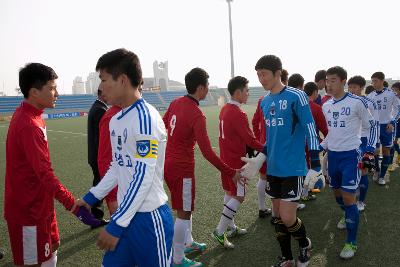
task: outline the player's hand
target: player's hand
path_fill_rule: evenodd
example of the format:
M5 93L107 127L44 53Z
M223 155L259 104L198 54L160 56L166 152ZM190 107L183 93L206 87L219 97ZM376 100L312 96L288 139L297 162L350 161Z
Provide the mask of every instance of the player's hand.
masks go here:
M321 169L322 173L325 178L325 183L328 184L329 184L328 171L328 153L324 153L323 156L321 163Z
M82 206L89 210L91 209L91 206L86 202L82 199L78 199L75 203L73 209L72 209L73 211L76 207L77 206Z
M233 175L232 179L235 185L236 184L241 184L239 185L244 186L248 184L248 179L245 177L241 176L240 171L241 170L236 170L236 172L234 176Z
M116 247L118 242L119 242L119 238L115 237L106 231L106 229L103 229L99 234L97 241L97 244L98 248L102 250L109 251L109 250L114 251Z
M251 158L241 157L242 162L243 161L247 163L242 167L242 169L240 171L242 177L247 177L245 178L250 179L256 175L259 171L263 164L266 160L266 156L262 153L259 153L255 158Z
M392 133L394 128L394 126L390 123L388 123L386 127L386 132L388 133Z
M311 169L309 169L309 170L304 181L304 187L309 189L313 189L317 181L321 180L323 183L323 188L325 185L325 178L322 173L322 171L318 171Z
M363 170L371 170L375 169L375 159L374 154L367 152L363 155L361 162L359 164L359 168Z
M103 226L108 223L108 221L100 220L96 219L85 206L82 206L76 205L75 209L71 211L80 221L86 225L90 226L93 229Z

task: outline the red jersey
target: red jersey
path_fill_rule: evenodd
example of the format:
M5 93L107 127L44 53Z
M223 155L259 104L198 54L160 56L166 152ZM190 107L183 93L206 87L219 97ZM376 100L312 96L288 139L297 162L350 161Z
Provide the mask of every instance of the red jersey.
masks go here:
M117 106L113 106L107 110L101 119L99 125L99 137L98 156L97 158L100 177L104 176L108 170L111 164L112 158L112 151L110 138L109 123L112 117L120 111L121 111L121 108Z
M326 95L322 98L321 102L321 106L331 98L333 96L327 95Z
M188 177L194 177L194 169L195 165L194 156L195 143L197 142L200 149L204 157L221 172L232 177L235 175L235 170L225 164L215 153L212 148L208 135L206 127L206 118L202 111L200 110L198 101L190 96L186 96L180 97L172 101L168 109L163 118L168 133L168 137L166 151L165 168L179 170L179 172Z
M36 225L42 222L50 219L54 211L54 198L58 200L67 210L71 209L75 201L71 193L63 186L55 175L51 165L47 139L45 123L41 116L44 111L36 108L24 101L21 105L14 113L9 126L6 143L6 166L4 216L7 221L25 225Z
M322 110L322 107L316 103L312 101L309 101L309 103L312 115L316 125L316 131L319 137L319 131L326 137L328 133L328 130L327 123Z
M266 128L265 124L264 117L262 110L260 106L261 102L264 97L261 97L258 102L257 108L253 116L252 122L253 130L255 136L261 143L265 143L266 141Z
M219 117L219 128L220 132L219 139L220 155L222 160L234 168L240 169L245 163L240 158L246 156L246 145L260 152L263 150L263 146L254 136L252 131L251 131L246 113L239 107L239 103L230 102L222 107Z

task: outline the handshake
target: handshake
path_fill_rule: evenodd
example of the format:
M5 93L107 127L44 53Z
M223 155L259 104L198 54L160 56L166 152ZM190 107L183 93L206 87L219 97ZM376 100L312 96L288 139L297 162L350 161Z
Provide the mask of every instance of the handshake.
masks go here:
M102 219L100 220L94 217L94 215L89 211L88 204L82 200L78 200L74 205L72 209L71 208L71 213L75 215L82 223L91 227L92 230L105 225L108 224L108 221Z

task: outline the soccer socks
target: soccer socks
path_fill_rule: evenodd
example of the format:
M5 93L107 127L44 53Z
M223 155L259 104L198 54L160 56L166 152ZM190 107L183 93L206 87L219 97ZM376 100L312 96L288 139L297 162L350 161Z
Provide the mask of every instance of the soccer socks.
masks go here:
M381 166L380 174L380 178L384 178L385 175L387 171L388 167L390 163L391 157L389 156L383 156L383 158Z
M181 263L184 257L184 253L185 245L186 235L190 226L190 222L191 221L178 218L176 218L174 226L173 247L174 252L173 255L173 259L174 263Z
M228 203L232 198L233 197L227 194L225 194L224 197L224 205ZM235 227L234 218L233 218L229 224L228 226L233 228Z
M368 176L366 175L362 175L361 178L359 185L359 193L360 191L359 197L359 201L364 202L365 200L368 189Z
M300 219L298 218L297 218L295 223L291 226L287 228L289 233L299 242L299 246L303 248L307 247L309 244L309 243L306 236L306 230L304 225Z
M375 161L375 170L376 172L380 172L379 156L379 155L374 154L376 155L374 155Z
M266 187L266 182L268 181L261 179L259 179L257 185L258 198L259 206L259 210L266 210L266 203L265 205L266 197L265 189Z
M193 241L192 230L192 217L191 215L189 222L189 226L186 233L186 246L188 246L192 244L194 240Z
M291 249L291 236L288 230L288 229L281 220L280 218L277 218L277 222L275 225L276 238L280 245L282 256L283 257L288 260L292 260L293 258L292 252Z
M57 251L55 251L52 253L52 257L48 260L42 263L41 266L42 267L56 267L57 263Z
M224 204L224 206L220 221L217 227L217 232L219 235L223 234L226 230L228 226L232 221L235 215L237 210L239 207L241 203L237 199L233 198L230 199L228 203Z
M344 204L343 199L340 195L340 197L335 197L337 203L340 207L341 209L345 211L345 206Z
M345 217L347 233L347 243L352 243L350 244L356 245L356 240L359 222L359 212L356 204L351 204L353 205L347 206L345 208Z

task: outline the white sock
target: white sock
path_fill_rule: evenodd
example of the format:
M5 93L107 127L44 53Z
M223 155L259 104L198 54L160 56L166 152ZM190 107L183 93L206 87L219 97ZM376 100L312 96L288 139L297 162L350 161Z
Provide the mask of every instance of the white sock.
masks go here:
M57 251L55 251L52 253L52 257L48 260L42 263L41 266L42 267L56 267L57 261Z
M224 196L224 204L227 204L228 203L231 198L232 200L232 197L230 195L226 194Z
M229 224L233 219L235 215L237 210L239 207L241 203L237 199L233 198L228 202L228 203L224 205L223 211L221 216L220 221L217 227L217 232L219 235L223 234L226 230Z
M265 205L266 197L265 189L266 187L266 182L268 181L261 179L259 179L257 184L258 198L259 206L259 210L266 210L266 203Z
M189 226L187 230L186 236L186 240L185 244L186 246L190 246L193 242L194 241L192 235L192 215L189 221Z
M174 226L173 247L173 261L178 264L181 263L184 257L185 241L186 236L189 226L190 222L191 221L178 218L176 218Z

